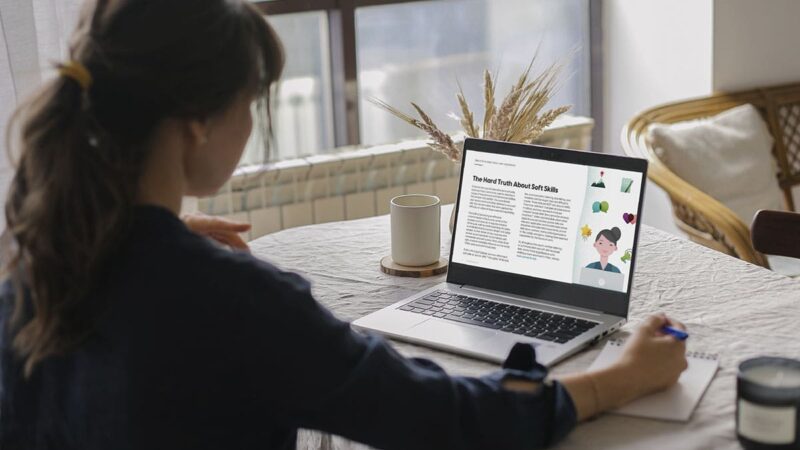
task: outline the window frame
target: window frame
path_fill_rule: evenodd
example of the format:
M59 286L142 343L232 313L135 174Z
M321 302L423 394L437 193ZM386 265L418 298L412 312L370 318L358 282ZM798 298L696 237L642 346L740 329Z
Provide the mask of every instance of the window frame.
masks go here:
M360 144L360 135L356 27L355 20L357 8L361 7L444 0L278 0L266 1L262 0L253 2L266 16L295 13L323 11L327 14L332 95L334 142L335 147L339 147ZM602 125L602 65L601 0L589 0L589 12L590 60L590 108L597 125ZM595 126L593 133L593 142L602 143L602 126Z

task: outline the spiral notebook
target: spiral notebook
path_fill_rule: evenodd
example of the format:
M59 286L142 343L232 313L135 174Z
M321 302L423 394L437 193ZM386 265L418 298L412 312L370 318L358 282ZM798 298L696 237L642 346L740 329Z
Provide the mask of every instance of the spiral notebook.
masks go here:
M677 383L669 389L641 398L610 412L618 414L673 421L688 421L715 374L719 364L719 359L717 355L698 352L687 352L688 367L681 375ZM609 366L617 360L622 352L624 341L620 340L610 340L593 363L589 370L601 369Z

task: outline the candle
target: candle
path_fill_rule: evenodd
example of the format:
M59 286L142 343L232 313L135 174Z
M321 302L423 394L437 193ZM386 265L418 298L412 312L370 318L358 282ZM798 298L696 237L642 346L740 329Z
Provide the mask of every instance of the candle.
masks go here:
M756 366L747 371L743 374L746 379L750 381L767 387L788 388L800 388L800 369L792 367L779 366Z
M737 415L736 420L737 436L745 449L800 449L798 438L798 409L800 405L800 361L785 358L769 357L760 357L745 361L740 364L737 382Z

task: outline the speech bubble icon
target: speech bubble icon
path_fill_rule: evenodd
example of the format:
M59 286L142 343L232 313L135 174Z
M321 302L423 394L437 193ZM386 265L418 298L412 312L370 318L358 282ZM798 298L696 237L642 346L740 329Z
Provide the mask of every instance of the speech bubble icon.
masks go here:
M609 203L606 201L602 201L600 204L600 211L607 213L609 209Z
M599 212L601 208L601 203L599 202L594 202L592 205L592 211L595 213Z

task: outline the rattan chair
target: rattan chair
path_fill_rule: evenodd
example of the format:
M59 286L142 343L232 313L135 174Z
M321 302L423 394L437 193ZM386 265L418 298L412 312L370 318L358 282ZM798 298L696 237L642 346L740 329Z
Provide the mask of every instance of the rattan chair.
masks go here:
M791 188L800 182L800 83L732 93L719 94L708 97L672 103L648 109L635 117L623 128L621 138L624 151L630 156L643 157L650 161L648 178L667 192L671 200L676 224L693 241L760 266L769 267L765 256L753 248L749 227L724 205L687 182L667 167L646 139L648 126L652 123L671 123L707 117L745 103L753 104L761 113L775 139L773 151L779 171L776 175L784 195L784 202L787 210L794 211L794 205Z

